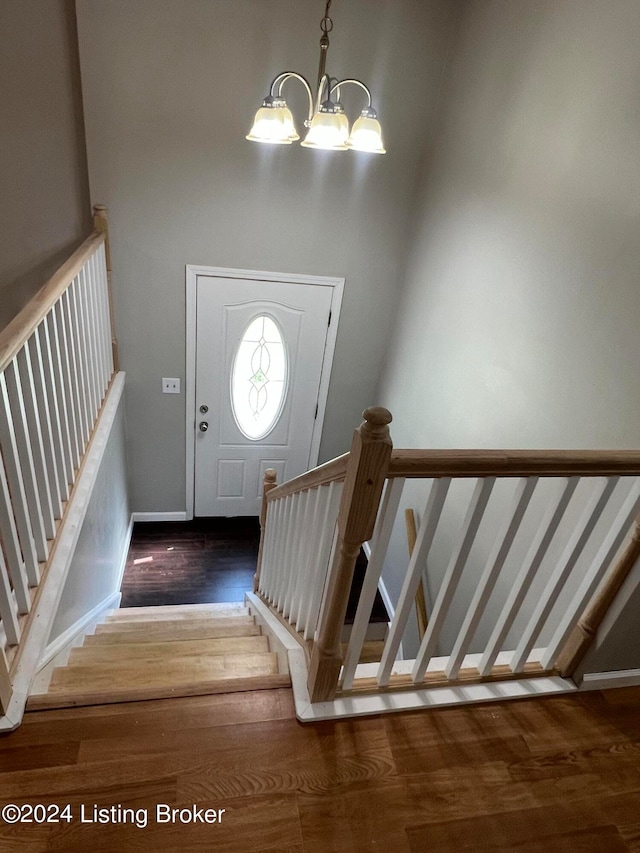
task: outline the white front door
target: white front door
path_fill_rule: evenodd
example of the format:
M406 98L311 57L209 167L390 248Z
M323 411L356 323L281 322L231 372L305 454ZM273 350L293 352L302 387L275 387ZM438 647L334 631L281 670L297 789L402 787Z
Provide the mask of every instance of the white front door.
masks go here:
M262 484L265 468L275 468L280 483L303 472L317 460L310 459L322 376L330 367L325 358L334 287L321 284L299 284L289 281L266 281L196 274L196 338L194 515L199 516L259 515Z

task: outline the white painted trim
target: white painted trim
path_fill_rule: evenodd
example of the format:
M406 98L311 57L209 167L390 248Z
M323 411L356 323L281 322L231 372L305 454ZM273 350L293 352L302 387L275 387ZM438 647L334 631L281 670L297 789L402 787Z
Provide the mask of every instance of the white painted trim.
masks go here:
M194 518L195 454L195 425L196 327L197 305L196 301L197 275L225 278L234 278L261 281L328 286L333 289L330 309L331 319L326 338L318 397L318 411L313 427L308 464L309 469L317 466L336 343L345 283L344 277L331 277L191 265L186 265L186 335L185 419L186 433L186 520Z
M389 624L392 622L395 614L395 609L383 578L381 577L379 581L378 588L389 617Z
M386 610L389 616L388 629L390 629L395 613L395 609L383 578L382 575L379 579L378 588ZM362 546L368 561L370 559L371 553L371 547L370 542L366 541ZM401 640L398 651L397 660L404 660L403 644Z
M13 693L5 715L0 720L0 731L13 731L21 722L32 681L52 626L85 516L117 414L125 383L125 373L119 372L114 378L89 445L80 474L75 484L74 494L58 532L58 541L32 615L32 620L13 680Z
M131 514L125 537L125 542L120 562L120 566L118 571L116 589L120 591L122 584L132 535L134 521L133 514Z
M592 673L585 674L579 689L584 691L626 687L640 685L640 669L633 669L631 670L626 670Z
M184 511L171 511L167 512L136 512L132 513L132 522L151 522L174 521L183 521L190 520L193 516L188 517L188 513Z
M186 441L186 477L185 481L186 495L185 503L186 509L185 520L192 520L194 516L195 488L195 407L196 401L195 390L196 368L196 320L197 268L187 264L186 272L185 339L186 343L185 362L185 431Z
M93 622L99 621L106 611L119 607L121 596L121 592L114 592L98 604L90 611L77 621L45 648L37 667L37 673L41 670L68 645L72 643L78 636L86 632L87 627Z
M307 686L308 674L304 650L257 595L248 592L246 599L267 629L287 651L288 660L297 719L303 722L309 722L350 717L367 716L376 714L478 703L501 701L520 698L533 698L547 695L577 692L577 688L573 681L556 677L545 677L469 685L462 687L444 687L351 697L328 702L311 704Z

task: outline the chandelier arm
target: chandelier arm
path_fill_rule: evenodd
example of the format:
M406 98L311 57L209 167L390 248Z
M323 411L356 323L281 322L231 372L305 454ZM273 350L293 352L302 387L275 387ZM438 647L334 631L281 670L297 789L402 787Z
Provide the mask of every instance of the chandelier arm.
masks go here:
M309 101L309 106L308 123L312 120L314 113L314 102L312 90L306 78L296 72L290 71L285 71L276 76L270 86L270 96L276 96L276 87L278 87L277 96L281 96L284 83L288 80L292 78L299 80L305 86Z
M370 108L372 101L371 93L368 87L361 81L355 78L350 78L348 79L340 80L332 87L329 93L330 98L337 90L338 94L338 101L340 98L340 86L348 84L353 84L357 85L363 89L367 95L368 101L367 107Z

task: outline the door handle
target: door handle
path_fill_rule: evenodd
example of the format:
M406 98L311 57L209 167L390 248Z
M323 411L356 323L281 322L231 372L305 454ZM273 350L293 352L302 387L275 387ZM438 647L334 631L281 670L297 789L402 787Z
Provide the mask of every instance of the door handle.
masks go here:
M201 432L205 432L207 431L209 427L208 423L209 422L203 421L199 423L199 428Z

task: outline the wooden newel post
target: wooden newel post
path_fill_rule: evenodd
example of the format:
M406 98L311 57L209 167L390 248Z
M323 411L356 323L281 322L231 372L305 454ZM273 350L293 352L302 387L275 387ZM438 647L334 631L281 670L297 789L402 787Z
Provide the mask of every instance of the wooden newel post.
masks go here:
M598 629L627 577L640 557L640 518L635 523L631 539L616 564L606 576L601 586L586 609L557 658L556 667L562 677L572 677L583 659L596 636Z
M390 461L392 446L388 425L392 419L390 412L382 407L371 407L363 412L364 422L354 433L342 495L338 518L338 539L332 564L329 569L325 601L311 657L308 682L309 693L312 702L327 701L334 698L342 664L341 637L356 559L363 543L371 538Z
M267 508L267 493L277 486L277 475L275 469L267 468L264 473L260 519L260 539L256 572L254 576L253 589L256 593L258 589L261 569L265 535Z
M114 316L112 292L112 285L110 243L107 210L106 206L102 205L94 205L93 210L93 223L95 231L99 233L104 233L105 237L105 255L107 274L108 299L110 318L112 351L113 355L114 371L118 371L119 367L118 356L118 345L115 333Z

